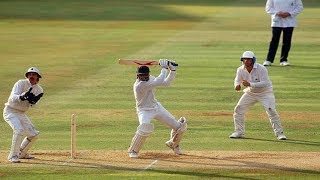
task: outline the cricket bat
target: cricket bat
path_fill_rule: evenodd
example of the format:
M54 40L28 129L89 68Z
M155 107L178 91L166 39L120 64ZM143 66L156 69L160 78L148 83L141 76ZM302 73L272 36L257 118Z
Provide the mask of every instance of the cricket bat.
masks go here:
M159 65L159 62L156 60L149 60L133 59L119 59L118 62L119 64L126 65L144 66L154 66ZM173 62L169 62L174 66L178 66L179 65Z

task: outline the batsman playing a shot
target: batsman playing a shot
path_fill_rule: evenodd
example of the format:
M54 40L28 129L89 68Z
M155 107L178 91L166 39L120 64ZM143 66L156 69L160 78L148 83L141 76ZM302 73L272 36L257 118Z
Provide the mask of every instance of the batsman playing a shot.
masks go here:
M157 77L150 75L150 71L148 66L142 66L138 67L137 72L137 78L134 84L133 89L136 102L136 108L139 121L139 125L128 150L130 158L138 158L138 154L147 138L154 130L154 126L151 122L153 118L165 124L172 129L170 139L165 144L174 151L175 154L179 155L183 154L180 148L180 142L184 133L187 129L186 117L182 117L177 121L172 114L167 111L155 98L155 89L160 86L169 86L174 79L176 75L176 67L169 60L159 59L159 64L162 69L160 75ZM168 70L169 74L167 75Z
M237 104L234 110L234 120L235 132L228 137L233 138L245 138L245 114L251 106L252 107L256 102L261 102L268 116L274 132L278 140L286 140L286 136L284 135L279 116L275 108L275 97L273 91L272 83L269 78L267 69L262 65L256 63L256 59L254 53L250 51L245 51L242 56L240 60L243 64L237 70L236 76L234 82L234 86L236 91L241 91L241 86L245 86L244 93Z
M15 83L14 86L3 111L3 115L4 119L10 126L13 130L13 133L11 149L8 158L9 162L18 163L21 161L18 159L29 159L33 158L27 153L38 137L39 133L34 127L32 123L25 113L28 109L36 104L40 99L43 95L43 89L39 84L39 80L41 77L40 71L36 67L31 67L25 74L26 79L20 80Z

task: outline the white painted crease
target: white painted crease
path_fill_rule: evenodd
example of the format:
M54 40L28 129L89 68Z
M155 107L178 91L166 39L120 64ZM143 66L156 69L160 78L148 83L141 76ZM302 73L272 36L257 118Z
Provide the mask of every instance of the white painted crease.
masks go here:
M69 159L62 164L65 165L69 163L74 159L71 158Z
M153 162L144 168L144 170L146 170L150 168L155 164L159 161L158 160L154 160Z

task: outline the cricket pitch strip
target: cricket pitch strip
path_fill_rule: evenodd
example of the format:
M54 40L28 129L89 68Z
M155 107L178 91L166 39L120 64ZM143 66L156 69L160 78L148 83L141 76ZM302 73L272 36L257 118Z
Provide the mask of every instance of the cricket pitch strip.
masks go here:
M174 155L172 151L151 151L145 150L140 153L138 159L130 159L126 151L85 150L77 151L76 158L71 158L69 151L47 151L35 150L30 153L36 158L32 159L22 159L20 163L11 163L7 161L7 152L3 151L0 151L0 166L32 167L39 166L63 166L87 168L101 168L119 170L135 171L158 170L177 170L182 169L195 170L197 171L215 169L243 169L244 171L253 172L257 170L295 172L308 172L314 174L320 174L320 152L277 152L237 151L186 151L184 155Z

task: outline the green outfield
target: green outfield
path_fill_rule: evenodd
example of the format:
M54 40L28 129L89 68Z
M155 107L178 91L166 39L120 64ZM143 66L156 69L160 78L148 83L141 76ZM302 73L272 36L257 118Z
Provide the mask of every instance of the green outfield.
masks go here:
M264 111L260 104L253 107L246 116L246 139L236 140L227 138L233 131L233 109L241 95L233 89L233 82L242 51L253 50L261 64L266 56L271 35L270 26L270 17L264 11L265 1L247 0L125 0L120 1L104 0L40 0L13 0L0 2L0 53L1 57L0 72L0 101L2 105L6 102L13 85L18 79L22 79L26 70L33 65L42 71L41 85L44 89L45 94L38 106L26 112L41 134L31 153L37 157L33 160L24 160L19 164L11 164L6 159L11 144L12 130L4 120L0 121L0 179L159 179L208 179L212 178L235 179L318 179L320 175L320 98L320 50L320 3L316 0L304 0L304 12L298 16L298 26L293 33L293 42L289 58L291 66L285 67L279 66L279 49L274 65L268 68L275 92L277 107L288 141L277 141ZM179 65L176 79L170 88L161 88L157 90L157 99L177 118L184 115L188 121L188 129L181 145L186 155L176 156L163 144L169 137L170 130L154 120L155 130L142 149L140 159L130 159L126 152L138 124L132 87L135 77L136 67L117 64L119 58L159 59L163 58L174 59ZM77 159L70 159L70 122L71 114L76 114L77 126ZM151 67L151 74L156 75L160 72L160 67Z

